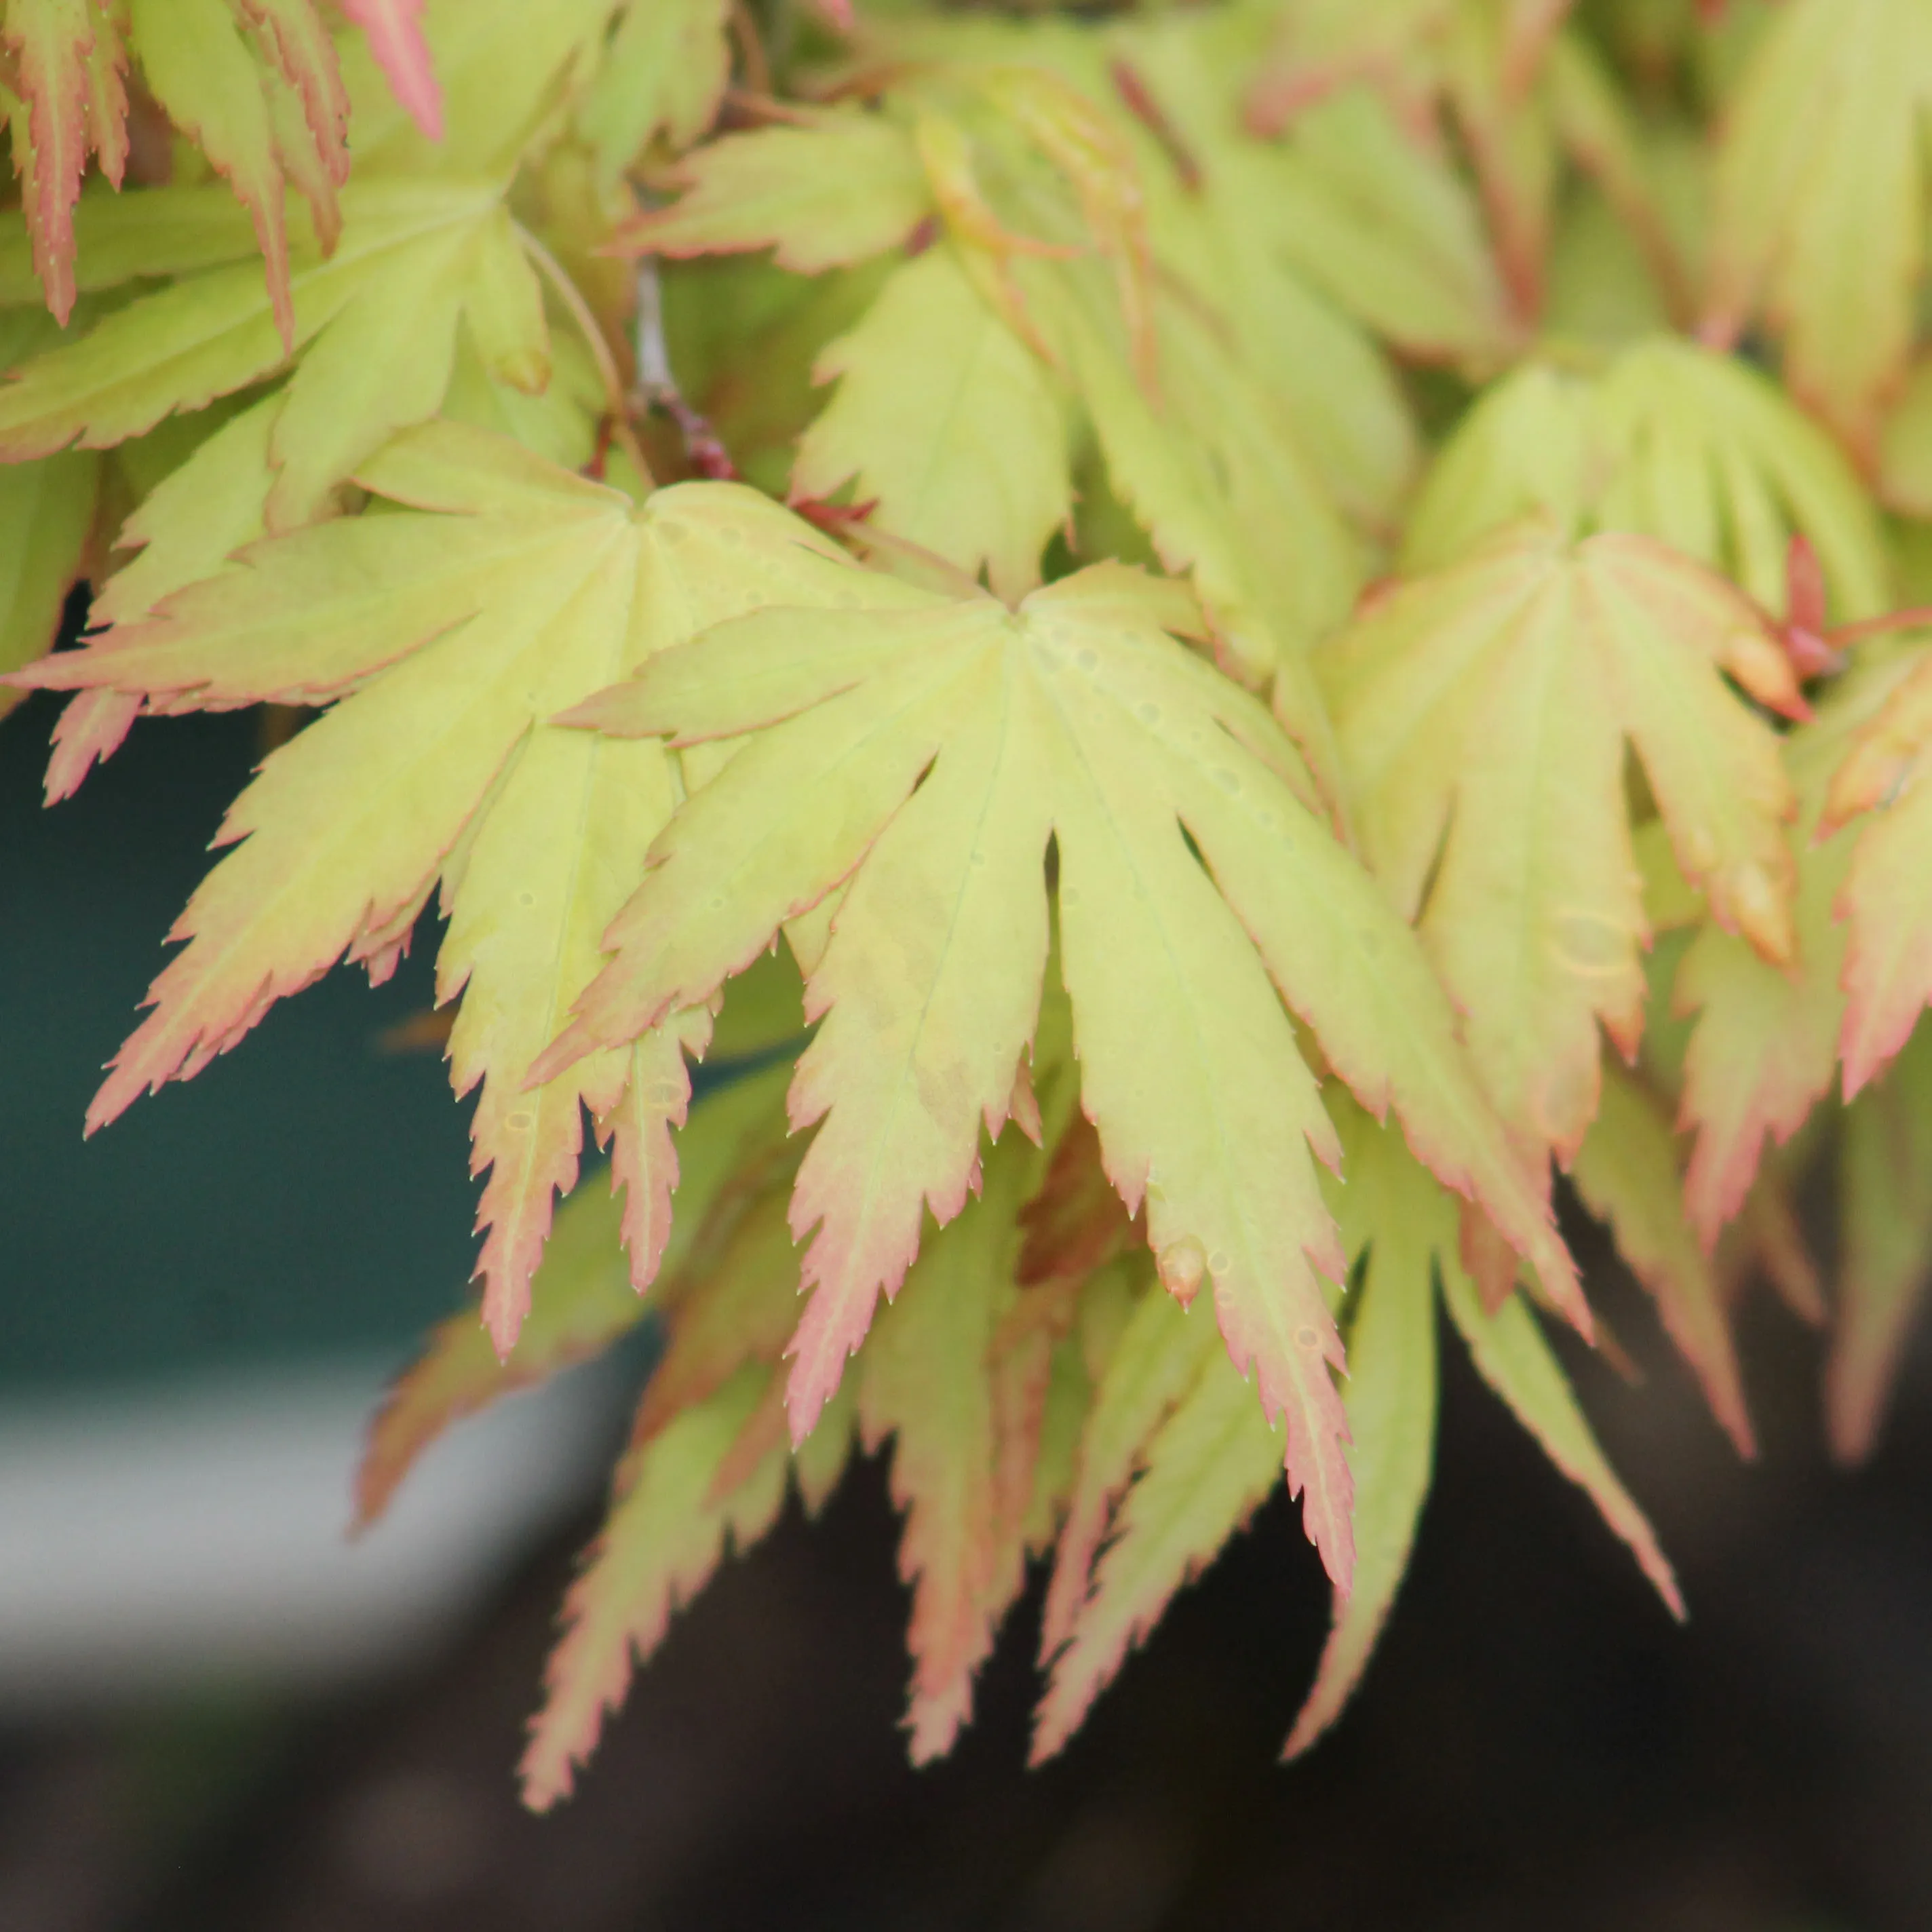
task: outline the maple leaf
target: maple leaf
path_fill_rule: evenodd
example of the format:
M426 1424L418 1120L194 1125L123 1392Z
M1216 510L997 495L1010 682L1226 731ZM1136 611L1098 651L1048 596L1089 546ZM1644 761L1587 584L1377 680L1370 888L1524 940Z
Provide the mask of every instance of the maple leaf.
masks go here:
M1531 360L1486 388L1448 438L1428 472L1403 535L1402 567L1409 572L1436 567L1462 554L1491 532L1535 509L1546 511L1572 534L1618 529L1650 536L1730 578L1768 610L1783 604L1792 538L1802 536L1816 555L1838 617L1864 620L1891 606L1891 571L1878 519L1854 472L1832 441L1763 376L1733 358L1670 337L1645 337L1586 373L1546 360ZM1791 692L1774 684L1765 687L1768 701L1789 705Z
M101 463L92 452L70 452L0 470L0 673L16 669L53 647L69 592L84 573L89 542L94 533L100 496ZM34 310L14 310L0 319L0 362L14 357L52 332L48 318ZM19 701L18 692L0 688L0 717Z
M1472 197L1438 153L1403 127L1404 112L1364 86L1324 86L1312 91L1276 92L1264 77L1251 95L1248 118L1259 132L1286 136L1275 175L1280 194L1266 233L1336 303L1409 354L1478 370L1492 367L1516 346L1519 328Z
M149 94L229 183L252 220L266 263L267 290L284 338L292 332L283 190L285 180L310 199L319 233L332 232L334 191L346 177L348 102L328 32L308 0L130 0L123 8L94 0L9 0L1 36L14 58L21 89L14 119L16 162L23 172L35 262L51 312L64 323L76 295L74 210L90 152L116 190L121 186L128 153L125 73L131 49Z
M344 191L342 238L330 258L301 250L292 280L292 343L303 354L284 389L272 457L278 472L267 501L269 527L289 530L316 515L332 490L396 431L434 413L449 383L460 332L465 332L493 371L524 387L541 388L548 374L548 343L539 286L502 202L499 183L404 180L361 182ZM196 407L272 374L283 361L283 341L252 269L239 265L212 267L117 308L83 337L28 361L0 394L0 453L10 458L113 444L146 430L171 412ZM145 197L149 220L166 222L170 190Z
M1350 517L1379 534L1393 529L1406 499L1418 461L1418 439L1408 408L1385 356L1364 328L1329 299L1294 259L1308 250L1292 214L1283 218L1282 156L1230 124L1226 111L1234 20L1211 15L1175 14L1123 22L1110 38L1113 58L1096 91L1117 99L1145 189L1150 243L1165 274L1184 282L1192 307L1208 314L1277 402L1321 486Z
M1191 286L1155 274L1138 160L1120 124L1080 88L1064 37L1048 38L1043 63L988 64L977 99L920 86L934 47L917 35L908 56L913 76L879 115L848 111L714 142L682 165L682 199L628 225L624 245L674 256L775 246L779 265L808 271L865 260L935 227L947 238L894 270L861 325L826 351L817 373L843 378L830 405L802 437L792 476L794 496L825 497L852 480L874 526L934 550L971 574L988 566L995 590L1014 595L1038 580L1040 548L1070 508L1069 451L1085 419L1100 446L1112 493L1139 519L1167 568L1192 574L1227 668L1266 687L1332 803L1340 798L1333 748L1303 653L1344 615L1364 578L1364 550L1300 448L1296 422L1316 412L1288 406L1248 365L1253 347L1233 354L1221 290L1204 288L1197 248ZM1326 442L1331 448L1357 434L1355 403L1338 398ZM1311 298L1292 287L1268 311L1299 316L1306 334ZM1010 34L966 29L980 56L1012 47ZM1357 341L1348 372L1378 382L1372 356ZM934 366L959 371L956 390L931 382ZM1171 240L1198 225L1170 215L1162 231Z
M1697 928L1677 970L1672 998L1678 1012L1697 1015L1683 1059L1680 1125L1696 1135L1685 1177L1685 1204L1690 1222L1707 1252L1749 1198L1767 1140L1788 1143L1829 1090L1846 1034L1846 998L1842 986L1848 932L1836 914L1859 833L1824 823L1829 786L1850 751L1910 668L1906 661L1861 667L1828 693L1816 716L1786 740L1786 760L1801 809L1788 834L1798 886L1792 904L1797 959L1782 968L1763 958L1744 940L1702 919L1694 902L1682 909Z
M672 1615L704 1588L728 1548L742 1552L771 1528L784 1499L787 1458L782 1437L724 1493L715 1493L718 1478L764 1400L772 1372L748 1363L728 1383L656 1435L631 1446L618 1470L613 1510L565 1604L566 1634L545 1667L545 1702L532 1723L520 1773L525 1803L541 1812L569 1793L575 1770L593 1750L603 1714L620 1704L628 1688L634 1658L646 1658L663 1638Z
M1090 1594L1079 1607L1036 1713L1030 1760L1036 1766L1059 1751L1131 1648L1150 1632L1174 1592L1198 1576L1281 1480L1282 1448L1279 1423L1270 1425L1220 1349L1210 1349L1192 1388L1167 1416L1144 1449L1144 1468L1120 1508ZM1148 1298L1179 1321L1187 1318L1156 1294Z
M326 715L271 756L232 809L217 842L236 845L192 898L173 935L189 943L151 989L152 1012L124 1048L88 1114L91 1130L113 1118L142 1090L194 1072L244 1036L272 1004L346 956L386 975L440 878L448 928L439 962L439 999L463 998L450 1046L457 1090L482 1085L474 1132L476 1171L492 1170L483 1205L486 1314L500 1352L514 1345L556 1190L572 1185L581 1144L580 1105L610 1124L630 1204L626 1223L636 1279L650 1280L668 1220L669 1135L688 1094L682 1051L702 1052L710 1016L694 1010L528 1094L524 1076L599 964L598 943L674 803L680 779L661 746L604 740L543 722L710 619L815 595L910 596L848 564L823 537L752 492L731 484L681 485L645 503L560 471L506 439L448 423L407 433L357 472L361 484L401 506L391 514L342 520L256 546L236 568L166 598L150 616L20 674L41 688L112 690L169 710L337 700Z
M1883 405L1903 380L1914 334L1914 304L1924 261L1924 117L1932 106L1932 22L1914 0L1793 0L1766 30L1728 104L1718 159L1705 331L1712 339L1728 342L1761 312L1784 340L1785 380L1868 464L1875 457Z
M992 1648L996 1628L1024 1582L1024 1519L1038 1435L1038 1406L1000 1402L1000 1371L1013 1340L1015 1219L1030 1164L1007 1140L989 1156L982 1198L926 1240L896 1300L878 1323L863 1353L858 1404L863 1440L870 1450L892 1437L892 1492L905 1514L899 1574L914 1590L908 1642L915 1664L908 1722L915 1763L945 1754L970 1714L974 1677ZM1021 1441L1006 1454L1002 1436L1018 1433Z
M0 469L0 672L21 667L51 647L58 631L68 594L82 574L84 554L94 524L99 483L99 459L92 452L68 452L36 462ZM18 692L0 690L0 716L18 701Z
M371 53L386 76L397 99L428 140L441 140L443 132L442 98L422 21L426 0L338 0L344 14L364 32Z
M1436 1283L1480 1373L1561 1471L1587 1492L1675 1616L1684 1614L1675 1578L1646 1517L1610 1467L1525 1299L1515 1294L1491 1312L1460 1262L1455 1204L1390 1133L1338 1095L1329 1099L1346 1148L1347 1186L1332 1189L1346 1252L1366 1259L1351 1298L1348 1407L1356 1442L1357 1522L1360 1556L1354 1592L1335 1602L1333 1626L1310 1690L1283 1748L1286 1757L1306 1751L1335 1721L1361 1679L1407 1568L1416 1526L1432 1475L1437 1382Z
M576 110L577 124L592 148L601 178L612 184L660 134L674 150L688 147L709 128L724 94L731 67L729 0L634 0L621 11L599 62Z
M1130 1316L1107 1354L1077 1445L1075 1474L1058 1536L1042 1613L1040 1663L1049 1666L1071 1641L1092 1592L1094 1568L1116 1509L1161 1427L1223 1353L1218 1335L1207 1321L1165 1293L1143 1292L1150 1268L1125 1274L1136 1294ZM1066 1736L1079 1720L1072 1703L1064 1702ZM1124 1635L1105 1673L1110 1676L1127 1648ZM1270 1485L1278 1476L1278 1457L1267 1472ZM1150 1628L1158 1609L1149 1604L1145 1628ZM1093 1691L1100 1688L1101 1672L1091 1671Z
M356 1527L374 1522L422 1453L456 1420L603 1351L651 1312L688 1298L687 1262L710 1274L718 1268L713 1251L723 1244L718 1222L734 1223L742 1206L739 1169L783 1136L782 1076L775 1070L745 1078L699 1101L677 1138L675 1166L679 1218L668 1240L652 1298L642 1299L633 1286L622 1238L622 1200L619 1192L583 1186L560 1206L531 1288L531 1312L507 1358L500 1358L489 1332L469 1310L434 1330L421 1355L390 1388L373 1420L355 1486ZM660 1364L650 1388L660 1390L665 1368Z
M946 556L974 576L984 566L995 594L1016 598L1039 582L1041 551L1072 507L1060 402L1044 365L980 296L953 250L942 244L895 268L858 327L827 347L814 370L814 380L839 382L833 398L800 438L791 476L794 497L827 500L850 482L857 501L868 506L868 524Z
M934 207L916 146L904 128L878 116L848 109L811 115L804 123L728 136L685 158L671 177L682 196L664 208L646 212L617 230L612 245L633 252L675 256L772 248L779 266L806 273L868 259L902 244Z
M1574 1160L1571 1177L1582 1201L1610 1232L1622 1258L1655 1300L1665 1326L1680 1352L1698 1375L1712 1412L1742 1457L1756 1454L1733 1343L1714 1272L1684 1216L1677 1153L1668 1117L1655 1099L1630 1076L1613 1066L1604 1069L1599 1111Z
M1080 1062L1082 1097L1129 1214L1142 1207L1167 1284L1183 1300L1208 1282L1230 1352L1286 1430L1289 1476L1331 1572L1346 1579L1349 1547L1341 1407L1329 1376L1341 1354L1318 1280L1340 1271L1310 1155L1337 1153L1280 1000L1310 1024L1330 1061L1378 1111L1392 1101L1418 1148L1529 1258L1559 1304L1583 1319L1573 1274L1538 1192L1509 1150L1454 1041L1448 1010L1406 928L1298 796L1298 760L1264 710L1167 634L1172 590L1120 566L1103 566L1035 592L1018 608L917 593L898 610L769 613L715 629L572 716L607 733L665 734L678 746L748 734L751 742L680 811L652 851L650 872L606 936L617 955L578 1003L578 1018L534 1070L541 1079L704 999L760 952L779 924L846 884L828 946L807 980L807 1014L822 1024L800 1063L790 1105L796 1126L824 1122L802 1166L792 1214L813 1296L793 1345L792 1425L802 1438L868 1328L878 1292L895 1292L916 1249L923 1208L943 1224L958 1213L979 1172L978 1131L1004 1124L1037 1011L1048 942L1047 845L1057 850L1058 927ZM775 792L814 803L775 823L766 806Z
M113 17L91 0L9 0L0 38L13 62L16 93L9 105L12 154L19 174L36 268L52 316L64 325L74 302L73 210L90 152L99 153L104 170L118 188L124 166L124 99L116 112L96 118L94 81L99 76L103 106L120 85L121 52Z
M1835 910L1847 929L1841 982L1846 998L1839 1045L1845 1096L1852 1100L1902 1048L1932 992L1932 907L1924 889L1922 856L1929 794L1922 776L1925 752L1932 742L1932 652L1920 644L1897 653L1868 688L1877 701L1860 722L1829 783L1820 823L1821 836L1857 820L1858 830Z
M1864 1461L1875 1444L1909 1331L1932 1270L1932 1030L1918 1028L1882 1078L1865 1089L1846 1110L1838 1154L1840 1208L1844 1244L1838 1280L1838 1304L1825 1384L1827 1435L1834 1456L1846 1465Z
M1648 538L1610 532L1565 544L1552 520L1533 518L1496 536L1464 560L1402 584L1376 600L1318 655L1366 857L1403 913L1414 915L1448 990L1464 1012L1474 1056L1511 1127L1568 1163L1597 1109L1599 1022L1628 1056L1642 1036L1645 991L1639 956L1648 938L1622 786L1626 740L1636 750L1684 876L1706 894L1714 918L1778 963L1792 956L1792 862L1782 825L1796 804L1772 733L1726 689L1720 670L1777 647L1763 616L1730 584Z

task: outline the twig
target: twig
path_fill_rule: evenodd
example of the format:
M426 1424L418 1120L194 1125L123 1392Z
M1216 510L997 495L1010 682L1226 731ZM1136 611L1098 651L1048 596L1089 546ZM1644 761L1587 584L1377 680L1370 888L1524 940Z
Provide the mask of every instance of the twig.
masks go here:
M592 358L607 397L613 442L634 467L644 488L655 488L655 478L630 422L631 403L607 338L579 288L548 248L520 223L515 230L522 245L549 283L578 328Z
M769 97L773 92L770 67L755 23L744 0L735 0L731 11L731 31L739 52L747 88L754 94Z
M638 396L645 407L658 409L671 418L680 432L692 466L699 475L710 480L740 481L738 468L708 419L684 398L672 371L663 328L660 284L656 259L646 255L637 264L634 358L638 373Z

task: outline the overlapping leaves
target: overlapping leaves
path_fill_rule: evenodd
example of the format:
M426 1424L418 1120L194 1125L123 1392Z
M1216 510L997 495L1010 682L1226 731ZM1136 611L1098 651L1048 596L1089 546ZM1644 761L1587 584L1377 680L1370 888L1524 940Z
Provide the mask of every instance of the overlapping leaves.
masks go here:
M1310 1025L1329 1061L1378 1112L1392 1102L1417 1148L1529 1258L1558 1304L1580 1316L1574 1277L1534 1186L1508 1147L1456 1045L1446 1005L1406 928L1311 811L1299 760L1265 710L1178 644L1163 626L1185 617L1171 590L1116 564L1090 568L1008 606L925 594L894 609L765 613L713 629L574 715L604 732L751 740L681 811L652 850L652 869L608 935L617 955L578 1002L579 1016L538 1073L641 1037L755 959L781 923L844 887L829 944L807 982L807 1013L822 1024L800 1061L792 1115L820 1129L801 1168L792 1215L813 1298L796 1336L788 1400L802 1439L866 1332L878 1293L896 1292L916 1250L925 1208L944 1222L958 1213L980 1172L981 1126L995 1133L1016 1110L1049 938L1047 854L1052 846L1061 970L1071 1000L1083 1107L1096 1126L1108 1172L1131 1212L1142 1208L1167 1285L1184 1301L1207 1285L1236 1366L1254 1371L1265 1413L1286 1420L1286 1464L1324 1561L1345 1586L1350 1564L1343 1418L1329 1372L1341 1352L1319 1282L1342 1270L1311 1157L1340 1154L1281 1001ZM811 799L812 808L774 820L773 795Z
M475 1165L492 1171L482 1209L489 1323L501 1349L514 1342L556 1190L575 1178L584 1104L615 1137L634 1270L648 1281L663 1247L675 1170L664 1136L688 1093L680 1043L701 1052L710 1023L700 1006L622 1051L598 1054L533 1095L525 1076L599 964L598 943L678 797L680 775L661 745L602 739L545 722L698 628L763 603L845 593L856 574L820 536L738 485L692 485L658 494L640 509L620 491L582 480L489 433L441 424L398 438L357 479L400 506L394 514L339 520L260 545L232 570L165 598L152 614L27 674L41 688L112 692L174 711L257 702L333 703L328 714L272 757L232 808L218 842L236 846L190 901L174 936L188 943L152 989L153 1012L120 1053L88 1115L98 1127L145 1090L192 1073L244 1036L272 1004L345 957L386 974L439 884L449 927L439 960L440 996L463 998L451 1048L458 1092L481 1084Z
M1706 896L1717 921L1777 964L1792 958L1793 863L1783 828L1796 806L1773 733L1726 686L1722 673L1785 663L1762 615L1729 583L1648 539L1609 532L1569 543L1551 519L1532 517L1457 562L1402 583L1370 604L1319 656L1365 854L1404 914L1415 916L1439 973L1465 1015L1474 1055L1508 1120L1528 1144L1570 1160L1597 1110L1600 1025L1628 1056L1641 1039L1646 993L1639 958L1648 936L1623 782L1627 744L1639 759L1683 875Z

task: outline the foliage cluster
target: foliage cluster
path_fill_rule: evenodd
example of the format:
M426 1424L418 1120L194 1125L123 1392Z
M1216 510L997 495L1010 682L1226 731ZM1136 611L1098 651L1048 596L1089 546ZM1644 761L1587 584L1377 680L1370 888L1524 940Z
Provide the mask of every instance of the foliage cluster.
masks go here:
M656 1321L664 1339L602 1532L572 1594L524 1769L532 1804L560 1797L670 1615L798 1494L815 1510L856 1450L889 1452L910 1590L914 1755L946 1751L1031 1561L1048 1564L1036 1751L1057 1750L1179 1586L1286 1480L1334 1588L1334 1630L1288 1749L1304 1748L1346 1701L1396 1590L1430 1477L1439 1322L1677 1607L1670 1568L1592 1436L1544 1330L1594 1327L1554 1213L1558 1178L1628 1262L1740 1452L1753 1445L1731 1316L1752 1280L1828 1320L1791 1204L1802 1176L1834 1160L1842 1231L1826 1376L1834 1448L1869 1449L1932 1238L1932 787L1918 783L1932 730L1932 384L1924 260L1932 12L1916 0L1234 0L1077 17L880 0L4 0L0 80L20 205L0 218L0 662L14 688L64 692L46 792L64 798L142 716L261 704L298 710L244 791L88 1125L236 1046L273 1003L346 961L380 982L434 917L453 1086L474 1101L481 1306L439 1330L376 1420L359 1501L366 1519L450 1421ZM51 650L64 598L84 580L94 598L82 648ZM611 1181L578 1187L586 1116ZM690 1064L735 1072L692 1105Z

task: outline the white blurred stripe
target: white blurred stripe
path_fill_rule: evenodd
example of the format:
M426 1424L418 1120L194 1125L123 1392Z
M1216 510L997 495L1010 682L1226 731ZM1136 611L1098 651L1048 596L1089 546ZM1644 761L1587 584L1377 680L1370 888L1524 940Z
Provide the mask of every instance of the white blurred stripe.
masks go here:
M381 1523L353 1544L346 1538L352 1479L388 1365L246 1375L173 1387L0 1401L0 1703L16 1706L122 1696L212 1680L302 1684L375 1673L406 1660L478 1601L562 1513L596 1491L601 1465L615 1444L621 1378L595 1364L458 1425L413 1471Z

